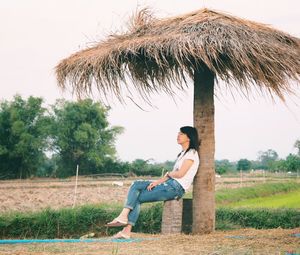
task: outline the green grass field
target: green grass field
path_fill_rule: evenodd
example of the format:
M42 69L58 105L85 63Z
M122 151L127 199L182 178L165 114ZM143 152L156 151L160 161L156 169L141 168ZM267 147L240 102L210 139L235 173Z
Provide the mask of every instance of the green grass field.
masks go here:
M233 189L221 189L216 192L216 203L218 207L227 207L236 208L240 207L259 208L287 208L300 209L300 183L294 182L284 182L280 183L268 183L258 184L250 187L246 187ZM192 198L192 193L190 192L184 195L185 198Z
M227 204L228 207L232 207L237 208L237 207L258 208L292 208L296 209L299 208L300 210L300 190L295 190L287 193L281 194L277 194L269 196L249 199L244 200Z

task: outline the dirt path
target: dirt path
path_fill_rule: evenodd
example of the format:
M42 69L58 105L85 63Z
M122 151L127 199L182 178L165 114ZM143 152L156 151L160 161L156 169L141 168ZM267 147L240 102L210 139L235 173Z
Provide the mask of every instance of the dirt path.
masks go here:
M129 242L119 243L113 242L91 243L75 243L37 244L15 245L0 245L0 254L3 255L13 254L18 255L51 255L55 254L82 255L151 255L182 255L186 254L199 255L224 255L231 254L242 255L257 254L280 255L278 254L290 255L300 254L300 237L294 234L300 233L300 228L289 230L278 229L270 230L258 230L248 229L222 232L218 231L212 234L199 236L195 235L150 235L135 233L132 238L146 239L138 242Z

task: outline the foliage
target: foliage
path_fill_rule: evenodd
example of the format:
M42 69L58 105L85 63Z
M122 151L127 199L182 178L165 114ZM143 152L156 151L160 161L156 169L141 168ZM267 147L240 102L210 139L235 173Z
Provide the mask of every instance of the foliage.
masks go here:
M37 177L50 177L52 178L57 176L58 167L57 165L58 159L59 161L58 155L52 155L51 158L45 157L43 163L40 165L36 174Z
M136 159L130 164L130 168L133 173L138 176L162 176L166 171L170 171L172 170L175 163L174 161L166 161L162 163L159 163L151 162L151 159L147 160L140 159Z
M35 97L30 97L26 100L17 95L11 102L5 101L1 102L0 107L0 178L26 178L36 174L38 169L45 157L44 152L47 147L47 139L49 132L49 124L50 118L46 115L47 111L42 105L43 101L41 98Z
M163 206L163 202L158 202L154 203L151 203L147 205L143 205L141 211L141 213L135 227L134 226L134 231L148 233L154 234L162 232L161 231L161 225Z
M109 158L107 158L104 163L103 170L103 172L108 173L116 173L123 174L127 175L131 168L131 166L129 162L124 162L117 159Z
M298 150L297 154L300 158L300 140L296 140L295 145L294 143L294 147Z
M270 149L266 151L260 151L259 153L258 160L254 161L251 161L251 168L254 169L263 169L268 170L274 172L284 171L289 172L296 172L300 170L300 156L298 155L290 154L284 159L279 159L278 156L277 152L271 149ZM294 146L297 148L299 140L297 140Z
M131 163L131 171L135 174L139 176L148 176L146 175L155 176L161 176L163 170L162 166L161 168L158 164L151 164L150 165L149 160L137 159Z
M237 164L237 170L244 170L242 171L250 170L251 166L251 161L250 161L246 159L240 159Z
M224 160L215 160L215 164L216 172L217 173L221 175L229 172L233 172L236 171L236 167L235 164L226 159L222 159Z
M122 207L114 207L106 205L96 206L88 206L78 207L73 209L69 208L57 210L47 209L40 212L28 213L19 213L19 212L7 214L0 216L0 220L1 238L47 238L64 238L75 237L77 238L86 233L92 231L100 232L104 236L106 229L103 224L111 219L111 217L116 217L118 212Z
M271 149L270 149L266 151L259 151L259 155L258 158L261 164L260 168L263 169L269 169L271 168L271 164L277 160L278 160L278 155L276 151Z
M287 159L283 162L282 167L284 170L294 172L300 171L300 156L291 154L290 154L285 158Z
M121 133L123 128L115 126L110 128L107 120L108 110L98 103L94 103L91 99L87 99L77 102L68 102L60 99L53 107L53 115L54 121L52 127L52 147L54 151L56 151L58 158L57 162L59 171L57 173L57 177L64 177L76 174L75 173L76 165L80 165L80 174L93 174L103 172L105 171L105 164L115 158L115 151L114 142L117 134Z
M219 208L216 212L216 229L228 229L228 222L230 227L234 226L234 228L247 228L268 229L281 227L282 228L296 228L300 226L300 217L299 210L291 209L277 209L273 210L269 209L241 209L223 208Z

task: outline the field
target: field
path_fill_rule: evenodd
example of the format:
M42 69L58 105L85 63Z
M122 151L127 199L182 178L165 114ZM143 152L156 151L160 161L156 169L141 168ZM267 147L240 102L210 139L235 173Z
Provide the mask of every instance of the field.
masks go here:
M26 180L22 181L17 180L11 181L0 181L0 213L13 211L38 211L49 207L55 209L73 206L75 198L76 197L75 205L106 203L117 202L122 203L127 195L127 190L131 183L135 179L123 179L103 178L99 179L87 178L80 178L78 182L77 192L75 197L75 178L65 180L49 179ZM288 181L290 179L284 178L273 178L253 177L249 176L242 179L238 177L220 178L216 178L216 190L225 189L233 189L241 187L252 186L259 183L270 182ZM123 186L113 185L115 181L123 182ZM300 178L297 179L300 183Z
M237 207L258 208L300 208L300 188L299 190L293 191L286 194L276 194L272 196L263 197L251 199L247 199L239 202L229 204L230 207Z
M132 238L139 238L139 242L119 243L112 242L92 243L66 243L52 244L0 245L0 254L39 255L61 254L92 255L111 254L115 255L128 254L175 254L215 254L278 254L291 255L300 254L300 229L284 229L263 230L247 229L228 231L218 231L209 235L154 235L139 233L134 233ZM116 202L121 203L126 196L127 190L133 179L104 179L80 178L75 197L75 178L66 180L44 179L20 181L0 181L0 213L6 213L12 211L38 211L48 207L57 209L72 206L76 197L76 205L93 204ZM261 183L283 182L290 180L286 178L270 178L248 176L242 179L238 177L217 178L216 190L233 189L241 187L249 187ZM279 201L292 201L289 206L296 202L296 208L299 208L299 190L284 194L279 194L262 198L247 199L247 205L256 205L260 203L280 206ZM234 206L243 206L242 202L229 203ZM123 186L119 186L116 181L122 182Z

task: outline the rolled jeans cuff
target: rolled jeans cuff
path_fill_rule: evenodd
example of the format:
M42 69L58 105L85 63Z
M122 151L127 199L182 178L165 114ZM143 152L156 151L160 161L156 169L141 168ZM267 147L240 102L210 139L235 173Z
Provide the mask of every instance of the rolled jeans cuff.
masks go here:
M133 207L128 205L126 205L123 207L131 210L133 210Z
M128 221L128 224L132 226L136 226L134 225L136 224L130 221Z

